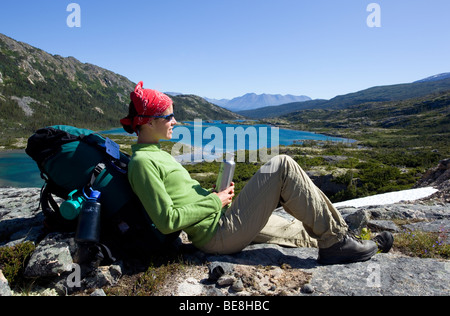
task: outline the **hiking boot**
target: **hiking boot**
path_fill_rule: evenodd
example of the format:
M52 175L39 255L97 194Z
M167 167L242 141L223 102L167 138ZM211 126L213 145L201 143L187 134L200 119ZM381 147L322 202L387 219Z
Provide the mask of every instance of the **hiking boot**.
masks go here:
M351 234L347 234L342 241L338 242L332 246L328 248L323 248L319 249L319 255L317 261L321 264L327 265L330 264L340 264L366 261L376 254L378 250L378 246L374 241L366 240L361 240Z
M388 253L392 247L394 240L392 233L386 231L381 233L372 239L377 245L379 249L382 253Z

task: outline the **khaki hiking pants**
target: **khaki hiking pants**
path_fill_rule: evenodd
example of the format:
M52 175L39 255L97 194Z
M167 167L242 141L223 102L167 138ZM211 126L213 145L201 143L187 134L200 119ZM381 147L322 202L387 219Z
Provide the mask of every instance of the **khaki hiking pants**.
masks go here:
M236 198L226 212L220 219L217 233L201 250L208 253L221 254L232 254L240 251L253 242L260 243L264 242L296 247L314 247L327 248L341 240L347 231L347 226L340 214L321 190L316 187L312 181L296 162L288 156L282 155L273 158L256 173ZM291 222L281 217L271 214L280 204L284 210L299 220Z

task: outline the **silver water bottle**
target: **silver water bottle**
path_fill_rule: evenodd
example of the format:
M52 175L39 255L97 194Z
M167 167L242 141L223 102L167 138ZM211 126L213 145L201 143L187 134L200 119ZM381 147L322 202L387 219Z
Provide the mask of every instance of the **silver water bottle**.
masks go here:
M231 159L224 160L221 164L216 184L216 190L217 192L221 192L228 188L233 180L236 165L234 161L234 156L231 156Z

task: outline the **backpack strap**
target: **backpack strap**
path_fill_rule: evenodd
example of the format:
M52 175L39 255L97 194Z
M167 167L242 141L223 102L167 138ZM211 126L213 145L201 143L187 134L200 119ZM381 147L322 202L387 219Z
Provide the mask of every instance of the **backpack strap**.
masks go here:
M107 166L103 163L99 163L94 169L94 171L92 173L91 179L89 184L91 188L94 184L97 178L106 167Z
M76 227L76 221L69 221L63 218L60 213L58 204L57 204L52 195L53 190L52 187L52 183L49 181L44 184L44 185L41 191L40 200L40 207L45 217L44 225L48 230L53 231L58 231L69 232L73 231Z

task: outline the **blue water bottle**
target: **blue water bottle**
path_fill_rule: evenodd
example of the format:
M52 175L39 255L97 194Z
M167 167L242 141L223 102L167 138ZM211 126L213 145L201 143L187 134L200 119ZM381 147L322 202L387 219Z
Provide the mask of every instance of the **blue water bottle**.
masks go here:
M79 220L77 229L75 237L75 240L82 243L87 242L99 242L100 238L100 227L101 205L99 201L101 193L98 191L92 191L90 197L84 202L79 216Z

